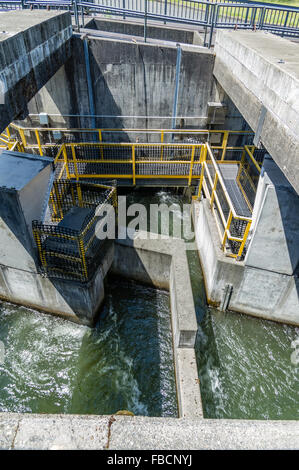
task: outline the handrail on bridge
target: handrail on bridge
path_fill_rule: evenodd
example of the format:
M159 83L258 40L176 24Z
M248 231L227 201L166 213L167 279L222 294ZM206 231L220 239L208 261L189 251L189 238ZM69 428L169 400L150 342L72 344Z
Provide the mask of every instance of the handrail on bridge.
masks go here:
M100 0L100 4L81 0L8 0L4 1L0 0L0 8L11 9L14 4L16 8L49 8L66 9L74 14L77 29L84 25L84 14L92 12L97 12L117 16L144 19L144 40L147 40L147 20L195 25L205 27L204 45L211 47L214 30L218 28L239 29L254 29L265 30L281 36L299 37L299 8L292 6L284 6L280 4L238 0L209 1L199 0L145 0L141 3L137 0ZM206 37L209 29L209 38Z

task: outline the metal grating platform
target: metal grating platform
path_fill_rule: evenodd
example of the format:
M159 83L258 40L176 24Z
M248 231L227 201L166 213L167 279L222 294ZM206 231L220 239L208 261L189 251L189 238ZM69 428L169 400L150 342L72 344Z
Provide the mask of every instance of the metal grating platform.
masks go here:
M234 207L238 215L247 217L251 217L251 212L242 193L238 185L236 180L238 172L238 168L239 168L237 164L219 164L219 167L227 189Z

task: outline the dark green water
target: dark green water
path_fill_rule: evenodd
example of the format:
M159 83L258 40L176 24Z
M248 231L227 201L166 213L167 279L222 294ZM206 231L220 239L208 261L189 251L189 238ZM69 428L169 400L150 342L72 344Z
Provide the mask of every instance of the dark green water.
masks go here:
M0 411L48 413L111 414L123 409L132 411L135 415L162 416L177 416L177 410L168 293L145 287L134 283L112 278L109 283L105 305L98 322L94 329L70 323L70 322L31 310L2 303L0 305L0 340L5 344L5 361L0 367Z
M293 350L291 342L299 338L299 329L294 327L280 324L230 312L223 313L213 309L207 309L206 304L203 276L197 252L191 250L187 252L196 312L199 326L196 348L196 353L200 380L204 414L206 418L272 419L299 419L299 367L293 364L291 360ZM151 195L131 193L130 201L141 201L146 205L159 202L179 204L173 216L183 220L179 207L187 199L178 194L174 194L169 191L159 191ZM163 226L158 229L163 232Z
M299 419L299 393L298 366L294 365L291 360L292 349L291 342L299 337L299 329L284 325L230 312L223 313L212 309L207 314L199 329L197 343L197 356L203 401L204 413L206 417L215 418L264 419Z
M110 414L124 408L140 415L159 416L177 416L177 409L173 363L168 294L133 283L111 278L108 284L106 303L95 329L91 329L20 307L0 303L0 340L4 342L6 351L5 362L0 368L0 411L59 413L83 413ZM203 279L197 252L187 251L199 329L196 350L205 418L282 419L299 419L298 384L298 367L291 362L292 347L291 342L299 338L299 329L230 312L222 313L206 307ZM162 190L149 194L139 191L130 192L129 202L143 202L148 208L150 203L178 204L174 217L184 220L178 205L187 200L180 195ZM164 232L161 224L158 230Z

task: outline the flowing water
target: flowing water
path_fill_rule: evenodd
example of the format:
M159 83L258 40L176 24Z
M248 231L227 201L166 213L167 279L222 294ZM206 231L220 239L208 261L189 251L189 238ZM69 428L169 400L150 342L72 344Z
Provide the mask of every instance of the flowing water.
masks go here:
M177 416L177 412L168 293L115 278L110 278L108 286L105 304L96 327L92 329L28 309L4 303L0 304L0 339L5 345L5 361L0 366L0 411L47 413L110 414L122 410L128 410L137 415L160 416Z
M299 383L298 379L299 365L294 364L291 358L294 353L294 342L299 341L299 328L284 325L231 312L222 313L214 309L207 309L205 295L203 277L197 252L191 250L187 252L196 312L199 326L196 345L196 352L204 413L205 418L273 419L299 419ZM187 199L170 191L160 190L149 196L132 192L128 200L132 202L139 201L146 205L157 202L178 205L173 216L181 220L188 218L187 214L183 215L180 208L183 202L187 203ZM185 220L187 227L191 224ZM158 229L163 232L163 226Z
M91 329L27 309L6 304L0 304L0 340L5 344L5 361L0 367L0 411L59 413L83 413L110 414L122 409L128 409L136 414L154 416L177 416L177 409L169 311L169 297L167 293L111 277L107 285L105 305L95 328ZM298 419L298 367L290 360L295 350L292 346L299 336L299 329L231 312L223 313L206 307L203 279L197 252L187 251L196 311L199 327L196 349L204 414L206 418L281 419ZM140 202L148 208L150 203L177 204L173 218L181 221L189 217L180 212L180 204L188 200L170 191L159 190L147 194L143 191L131 191L127 203ZM160 223L159 232L163 232L164 226Z

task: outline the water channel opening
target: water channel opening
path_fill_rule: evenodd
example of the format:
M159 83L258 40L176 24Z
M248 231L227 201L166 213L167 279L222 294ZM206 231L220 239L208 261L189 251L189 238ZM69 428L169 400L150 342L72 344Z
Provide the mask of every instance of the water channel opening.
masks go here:
M82 326L29 309L4 303L0 303L0 340L5 344L5 361L0 366L0 411L40 413L95 414L113 414L120 410L128 410L137 415L177 417L177 406L168 293L116 277L111 277L107 283L105 303L94 328Z

